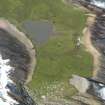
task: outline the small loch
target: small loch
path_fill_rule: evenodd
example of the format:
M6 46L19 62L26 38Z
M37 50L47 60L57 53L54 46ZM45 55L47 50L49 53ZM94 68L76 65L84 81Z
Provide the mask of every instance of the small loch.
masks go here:
M30 37L33 43L37 45L43 44L46 43L51 36L54 35L54 27L52 22L43 20L38 21L34 21L28 20L29 21L25 21L22 25L23 31L28 34L28 37Z

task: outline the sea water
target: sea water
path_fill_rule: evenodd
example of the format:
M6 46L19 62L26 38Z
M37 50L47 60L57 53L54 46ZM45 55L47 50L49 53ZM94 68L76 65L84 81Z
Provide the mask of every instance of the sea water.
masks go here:
M10 78L9 76L10 72L14 70L14 68L9 65L9 61L11 60L7 59L3 59L1 55L0 56L0 105L16 105L19 103L17 101L8 95L8 93L10 90L7 86L9 83L14 84L15 84Z
M105 9L105 0L90 0L92 5L94 5L101 8Z

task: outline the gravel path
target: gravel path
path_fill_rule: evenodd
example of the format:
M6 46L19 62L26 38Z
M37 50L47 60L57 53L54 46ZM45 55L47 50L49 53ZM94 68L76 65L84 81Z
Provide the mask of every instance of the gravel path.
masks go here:
M84 28L83 33L84 34L83 39L83 43L86 48L86 52L87 50L93 57L93 66L94 64L93 71L93 75L94 77L97 73L98 68L99 70L99 62L100 64L99 60L100 54L97 50L93 45L91 41L91 35L90 30L91 26L94 22L95 18L95 16L90 16L89 18L88 16L87 23L87 27Z

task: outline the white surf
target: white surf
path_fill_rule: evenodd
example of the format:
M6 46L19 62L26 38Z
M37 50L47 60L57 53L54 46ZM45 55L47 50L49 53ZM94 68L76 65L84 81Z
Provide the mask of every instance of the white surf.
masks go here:
M9 90L10 91L8 87L7 89L7 84L11 83L14 84L15 84L10 78L9 76L10 72L14 70L14 68L9 65L10 60L8 59L4 59L3 60L2 55L0 55L0 105L15 105L19 103L14 99L8 95Z

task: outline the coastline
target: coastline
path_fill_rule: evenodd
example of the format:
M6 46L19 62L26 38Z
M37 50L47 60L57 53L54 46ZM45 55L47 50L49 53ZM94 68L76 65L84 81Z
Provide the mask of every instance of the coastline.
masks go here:
M14 37L20 41L22 43L24 43L22 44L26 46L25 47L27 50L29 54L30 58L29 67L27 72L26 73L26 77L25 84L26 84L31 81L33 72L35 68L36 62L35 55L36 55L34 47L32 43L24 33L19 31L16 27L7 20L4 19L0 19L0 28L5 30L10 33L10 35Z

